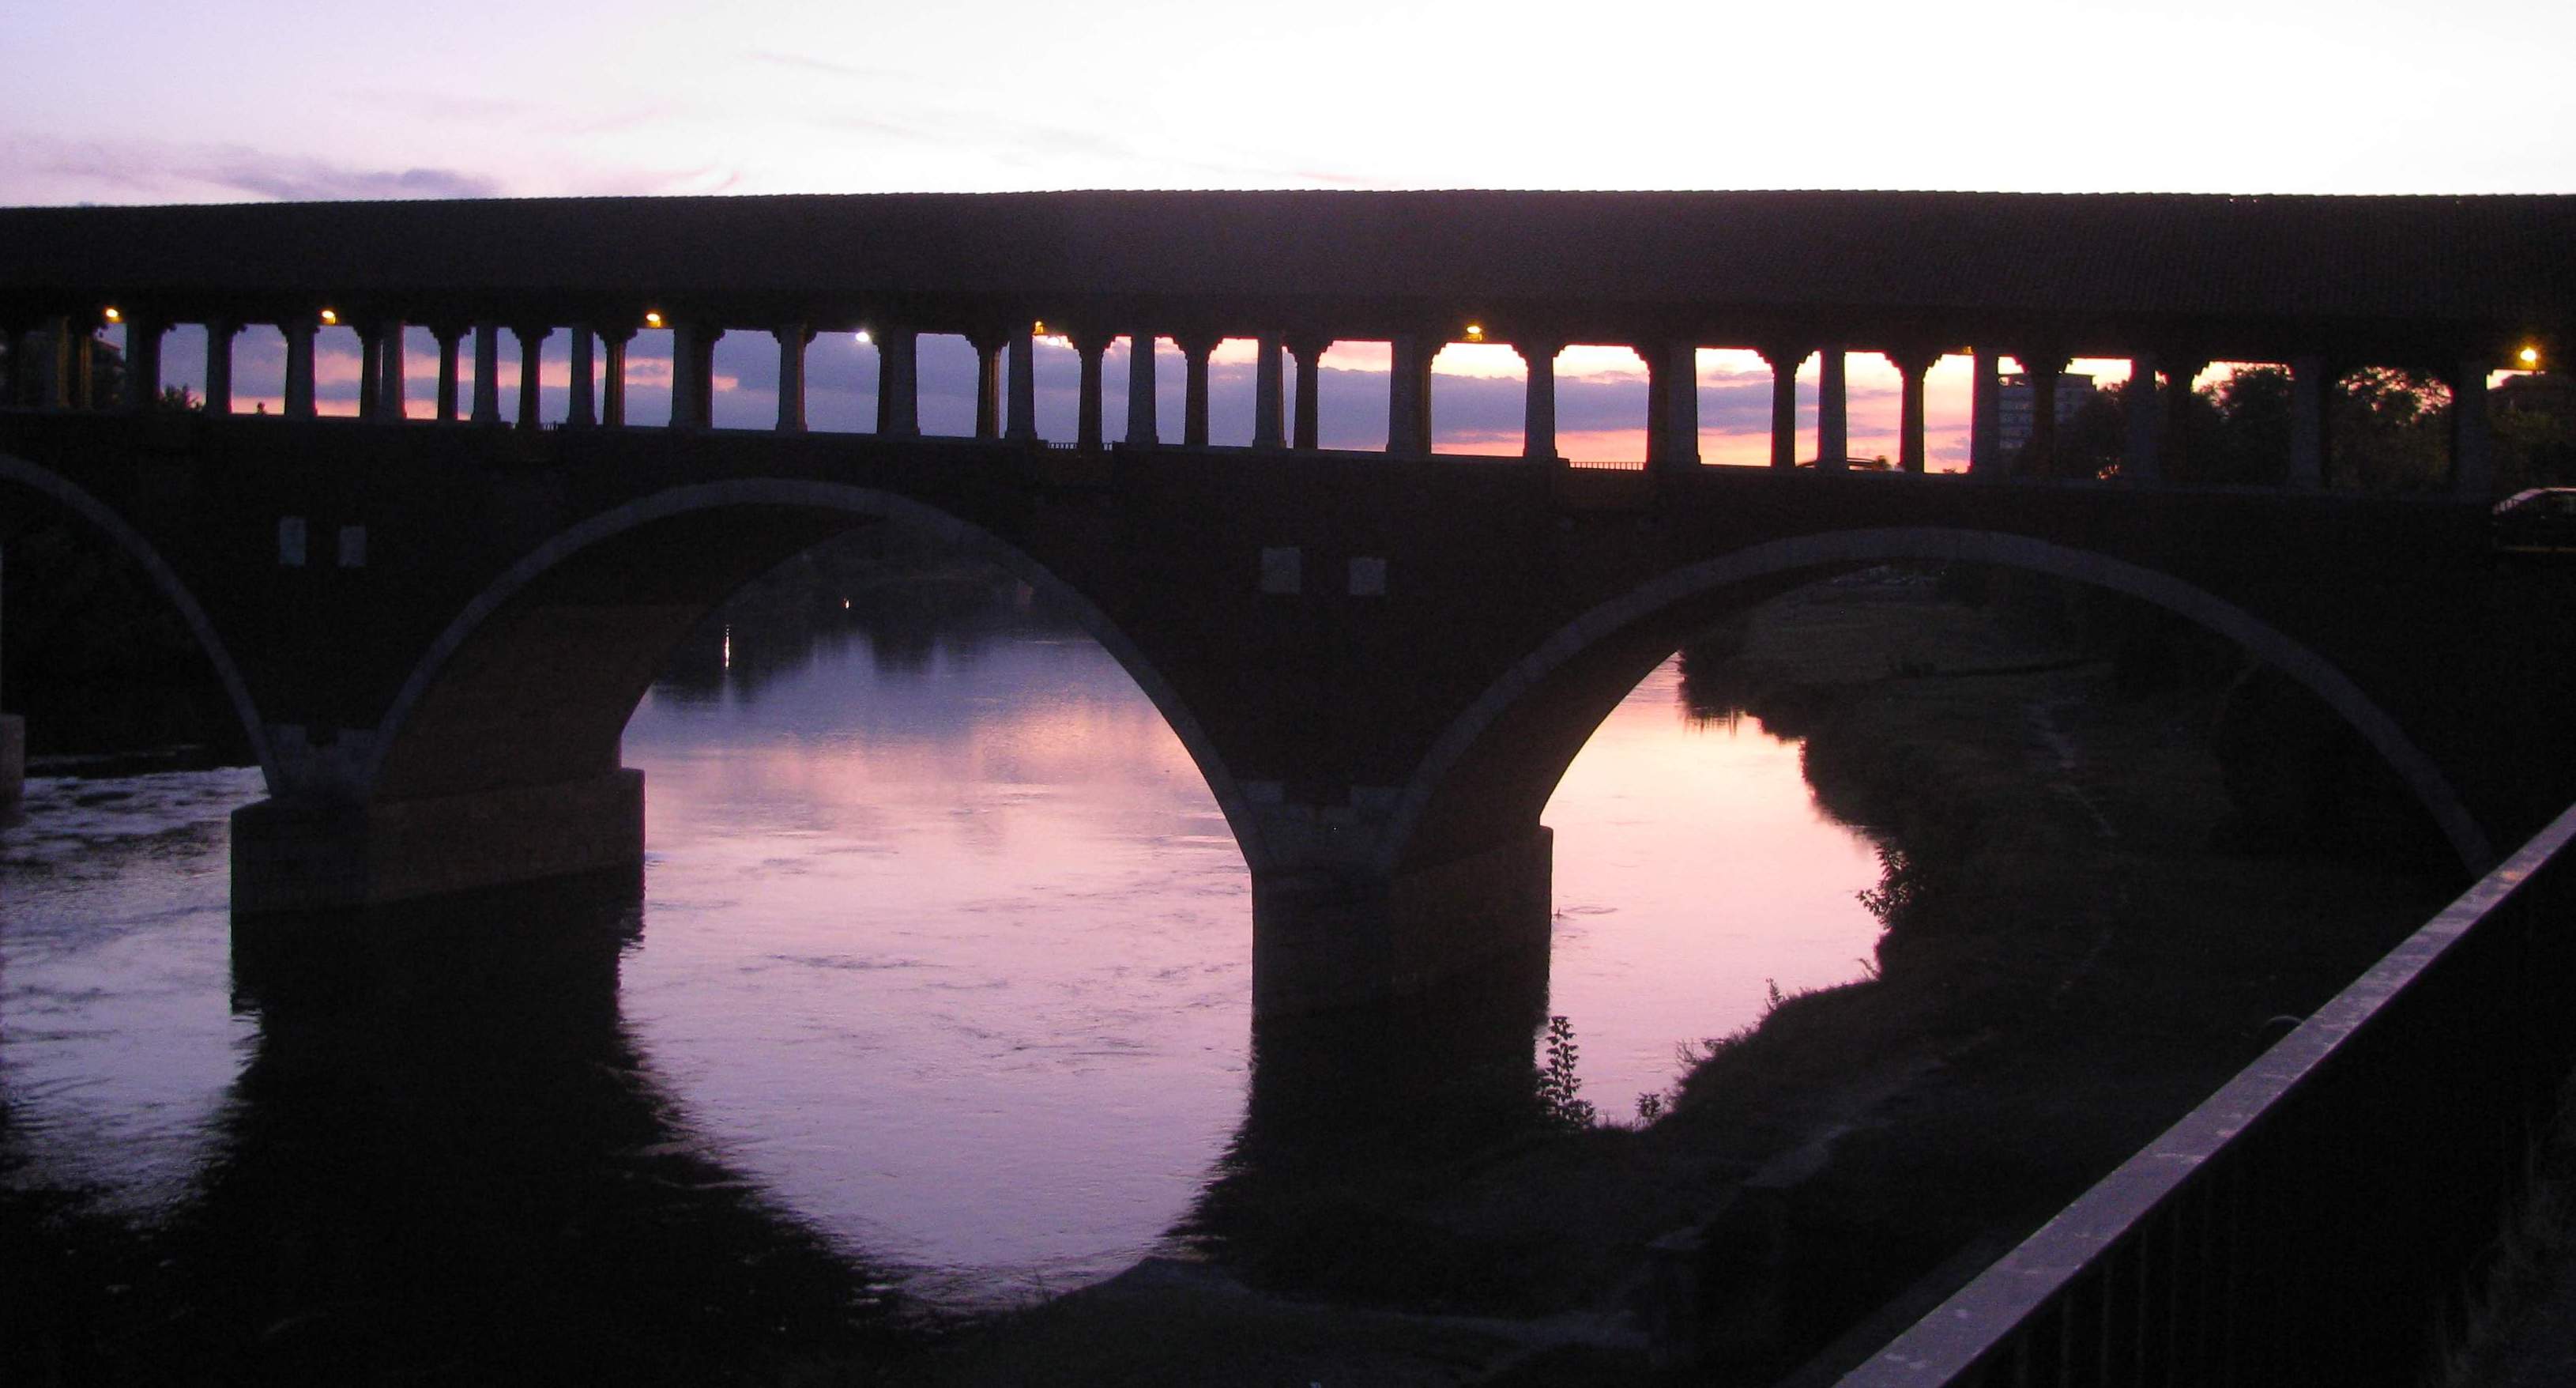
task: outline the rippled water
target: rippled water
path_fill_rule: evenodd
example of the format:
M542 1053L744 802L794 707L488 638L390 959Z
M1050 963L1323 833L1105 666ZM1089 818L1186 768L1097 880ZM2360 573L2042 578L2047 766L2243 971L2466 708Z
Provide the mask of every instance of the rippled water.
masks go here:
M980 628L898 648L843 630L747 668L657 685L627 729L626 762L647 772L649 863L640 928L621 950L605 1033L586 1034L653 1133L611 1155L632 1163L682 1146L714 1167L684 1181L738 1186L933 1302L974 1306L1097 1280L1155 1248L1209 1178L1244 1115L1249 1023L1250 883L1197 771L1149 704L1097 644L1033 618L990 615ZM94 1187L112 1206L149 1212L187 1208L217 1150L243 1148L244 1075L265 1045L257 1013L235 1010L226 918L226 813L261 793L255 771L31 781L25 820L0 832L0 1076L18 1185ZM1603 725L1552 801L1558 910L1549 1010L1569 1017L1582 1047L1585 1092L1613 1117L1672 1078L1676 1042L1733 1031L1759 1015L1770 982L1790 991L1856 976L1878 933L1852 894L1877 878L1869 844L1814 811L1796 751L1750 723L1693 725L1667 663Z

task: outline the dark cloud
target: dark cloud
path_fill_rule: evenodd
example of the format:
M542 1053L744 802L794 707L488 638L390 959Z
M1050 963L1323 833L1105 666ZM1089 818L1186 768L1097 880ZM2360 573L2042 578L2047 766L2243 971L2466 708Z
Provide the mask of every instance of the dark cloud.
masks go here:
M197 180L218 187L283 201L489 198L501 195L500 183L490 177L452 169L420 167L395 170L354 168L318 160L265 156L247 151L227 150L216 154L192 173Z

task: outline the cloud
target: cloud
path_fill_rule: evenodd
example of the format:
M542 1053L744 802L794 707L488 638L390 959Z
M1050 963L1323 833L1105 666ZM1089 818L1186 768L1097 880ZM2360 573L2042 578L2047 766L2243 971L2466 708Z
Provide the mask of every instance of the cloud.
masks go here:
M467 171L437 167L369 168L306 157L281 155L238 144L183 144L153 141L71 140L23 135L0 141L0 195L16 201L77 200L105 193L122 200L194 201L223 196L297 200L493 197L503 190L496 179Z
M487 176L451 169L420 167L395 170L354 168L312 159L278 158L244 150L225 149L193 176L215 186L282 201L491 198L501 195L500 183Z

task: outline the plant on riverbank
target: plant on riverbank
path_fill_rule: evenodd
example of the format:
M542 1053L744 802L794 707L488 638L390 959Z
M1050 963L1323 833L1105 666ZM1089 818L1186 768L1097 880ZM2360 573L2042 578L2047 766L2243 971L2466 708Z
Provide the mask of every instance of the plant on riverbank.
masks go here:
M1569 1019L1562 1015L1550 1016L1545 1046L1546 1060L1538 1078L1537 1090L1543 1120L1551 1127L1565 1131L1582 1131L1596 1122L1595 1105L1578 1097L1581 1082L1576 1070L1578 1053Z
M1854 894L1858 902L1885 927L1892 929L1901 925L1920 907L1927 894L1929 872L1902 848L1892 843L1881 842L1876 849L1882 872L1880 886L1861 889Z

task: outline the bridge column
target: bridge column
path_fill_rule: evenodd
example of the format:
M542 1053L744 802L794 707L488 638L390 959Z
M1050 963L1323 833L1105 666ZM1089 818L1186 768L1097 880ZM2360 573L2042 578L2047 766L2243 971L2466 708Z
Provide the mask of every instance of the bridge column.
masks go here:
M2329 368L2323 356L2313 354L2297 357L2291 362L2290 443L2288 485L2301 490L2321 490L2324 478Z
M1221 339L1213 335L1201 334L1175 340L1185 359L1184 447L1203 448L1209 446L1210 422L1210 359Z
M1971 447L1969 472L1974 476L2002 471L2003 461L2000 457L2000 356L1990 348L1979 347L1973 351Z
M1151 331L1130 334L1130 347L1125 444L1130 447L1150 447L1159 445L1156 414L1156 337Z
M289 418L313 418L316 414L315 389L315 341L320 325L317 315L306 313L291 316L281 321L280 327L286 343L286 360L283 391L283 413Z
M147 312L133 312L124 315L125 336L122 405L129 411L144 411L158 408L162 391L162 339L169 326L159 315Z
M361 319L352 325L360 340L361 369L358 396L358 417L363 421L374 421L378 415L382 386L382 329L375 319Z
M2018 354L2032 397L2031 433L2024 451L2023 473L2041 477L2058 476L2056 406L2058 379L2070 362L2066 356L2050 348L2033 348L2026 354Z
M2156 387L2156 356L2152 351L2132 354L2130 380L2124 384L2125 446L2121 467L2123 479L2143 485L2161 481L2159 437L2161 415Z
M386 319L382 326L379 353L380 382L375 415L382 421L400 423L407 419L407 398L405 338L406 326L401 319Z
M779 351L776 432L801 433L807 430L806 405L806 376L807 346L813 338L813 331L804 322L790 322L771 330Z
M1039 438L1036 420L1034 368L1034 331L1029 324L1023 323L1010 332L1008 339L1008 402L1005 438L1029 443Z
M1103 448L1103 358L1111 339L1103 335L1077 331L1067 335L1079 358L1077 448L1084 452L1096 453Z
M588 322L575 322L569 326L568 375L568 403L566 428L591 428L596 422L594 387L594 366L593 329Z
M2481 357L2460 361L2449 374L2453 394L2451 440L2451 490L2455 497L2471 500L2488 500L2494 488L2493 460L2491 455L2487 381L2491 363Z
M1286 339L1285 348L1297 359L1298 375L1294 404L1292 449L1311 452L1318 450L1319 424L1318 402L1320 361L1333 339L1316 337Z
M974 437L980 440L995 440L1002 435L1002 356L1007 340L1004 335L988 331L969 334L969 340L977 355L976 403Z
M1775 468L1792 469L1796 466L1796 373L1810 350L1802 347L1772 346L1757 349L1757 353L1770 365L1773 373L1772 411L1770 435L1770 465Z
M603 354L600 411L600 422L603 427L617 428L626 426L626 363L628 346L637 329L633 324L606 327L600 330Z
M1817 466L1820 471L1842 471L1846 469L1849 454L1846 381L1847 351L1842 345L1831 345L1822 350L1820 360L1819 404L1817 423Z
M1256 341L1255 404L1252 446L1257 449L1275 450L1284 447L1283 412L1284 382L1283 343L1277 334L1259 336Z
M229 415L232 411L232 373L233 339L241 329L241 323L227 318L213 318L206 321L205 399L202 408L208 415Z
M1432 450L1433 427L1430 394L1431 363L1435 349L1421 333L1398 333L1390 338L1391 362L1387 454L1403 457L1428 457Z
M458 418L460 374L459 363L459 348L465 329L463 325L454 323L432 323L429 330L438 345L439 361L433 417L439 422L452 423Z
M262 800L234 812L231 821L232 908L235 918L341 911L551 879L599 877L640 882L643 852L643 775L620 768L595 778L562 784L513 787L403 801Z
M499 324L488 320L474 324L475 358L475 379L473 388L471 422L495 426L501 422L498 388Z
M520 364L516 426L523 430L535 430L541 427L542 342L551 335L551 327L540 324L528 324L511 328L519 347Z
M1524 444L1524 457L1532 460L1557 460L1554 363L1563 345L1550 340L1514 342L1514 348L1524 361L1526 370Z
M1696 345L1687 339L1638 349L1648 362L1650 413L1648 447L1650 465L1685 470L1699 466Z
M1902 377L1898 468L1902 472L1919 475L1927 472L1925 380L1929 370L1946 354L1936 349L1912 348L1892 351L1887 355Z
M1255 874L1253 889L1253 1008L1256 1018L1272 1019L1329 1012L1435 991L1440 985L1510 962L1545 972L1552 905L1552 832L1541 825L1461 860L1385 873L1355 870L1327 861Z
M675 430L699 430L711 426L712 390L712 355L715 342L725 330L698 322L685 320L672 323L673 375L670 427Z
M879 350L880 364L876 432L883 437L914 438L920 435L918 407L918 333L910 328L887 326L873 335Z
M2164 423L2161 430L2162 464L2159 474L2169 481L2192 481L2189 447L2192 411L2196 397L2193 382L2208 363L2203 359L2179 357L2165 363Z

